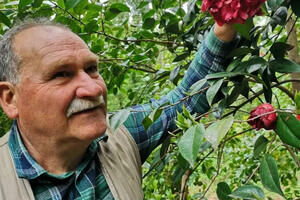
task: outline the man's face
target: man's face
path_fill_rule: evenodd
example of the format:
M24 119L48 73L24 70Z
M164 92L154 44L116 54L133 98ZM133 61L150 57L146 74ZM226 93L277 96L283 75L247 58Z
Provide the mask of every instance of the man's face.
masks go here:
M27 29L16 35L14 41L14 47L17 54L21 60L21 69L19 75L19 82L16 86L15 94L18 113L17 119L20 130L29 136L33 136L63 141L72 139L89 141L102 135L106 129L106 99L107 93L105 83L98 71L98 57L91 52L83 41L73 33L58 27L52 26L39 26ZM100 106L84 107L84 110L67 116L71 102L75 99L85 100L88 102L94 102L101 94L104 100Z

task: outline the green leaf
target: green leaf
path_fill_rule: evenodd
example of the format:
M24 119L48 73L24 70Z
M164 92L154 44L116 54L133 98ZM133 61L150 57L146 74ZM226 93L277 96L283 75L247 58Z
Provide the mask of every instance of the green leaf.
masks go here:
M260 188L256 186L252 185L245 185L238 188L229 195L231 197L235 198L239 198L251 200L264 200L265 196L263 190Z
M75 12L78 14L84 13L85 10L89 10L88 9L87 7L89 3L88 0L82 0L72 9L74 9L74 13ZM90 10L89 11L90 13Z
M96 20L92 20L87 24L85 26L85 31L89 33L91 33L98 30L99 26L97 21Z
M265 138L262 134L256 141L254 145L254 157L257 158L258 158L261 153L261 152L265 151L266 147L268 143L269 142L267 138Z
M130 113L130 110L128 109L124 109L122 110L121 110L115 114L111 117L110 118L109 123L110 121L110 128L113 130L115 130L122 124L126 121Z
M294 47L290 45L283 42L277 42L275 43L271 46L270 50L274 57L274 58L278 59L286 57L285 56L287 51L292 49Z
M9 27L11 26L11 23L8 17L5 16L7 15L4 15L0 10L0 22L1 22L3 23Z
M225 78L229 78L242 75L245 75L245 73L239 72L217 72L219 73L210 74L205 77L205 79L214 79Z
M144 126L145 130L149 130L148 129L160 116L162 112L162 109L159 107L155 109L147 116L146 116L142 122L143 126Z
M184 158L193 166L195 161L196 160L199 149L202 142L203 137L205 130L203 125L202 124L198 124L189 128L180 139L178 143L179 151L183 157Z
M291 0L290 3L291 1L291 6L292 10L296 16L300 17L300 1L298 0Z
M244 24L234 24L234 27L237 32L242 36L247 39L250 40L250 31L253 27L254 26L253 22L253 18L248 18Z
M105 18L108 22L109 21L113 19L119 14L122 12L130 12L130 9L125 4L119 3L115 3L111 5L109 9L106 10L105 14Z
M247 72L250 73L254 72L260 69L261 69L267 65L267 61L260 57L255 56L255 57L252 58L245 62L243 62L243 66L246 66L247 68Z
M170 76L169 78L171 82L175 83L179 74L181 67L179 66L175 68L171 71Z
M21 10L25 8L25 7L33 2L33 0L20 0L19 2L18 9Z
M150 3L146 1L142 1L142 3L141 1L137 8L138 9L140 9L144 7Z
M278 113L276 125L276 132L282 141L294 147L299 148L300 148L300 123L297 119L296 117L289 113Z
M130 10L128 6L122 3L115 3L110 6L110 11L114 13L129 12L130 12Z
M175 59L171 62L178 62L185 59L186 58L191 54L188 52L186 52L182 54L175 57Z
M298 114L299 116L300 112L300 93L298 90L295 94L294 99L296 110L296 114Z
M284 195L281 189L279 179L276 162L273 157L266 153L261 162L260 169L260 176L263 186L268 190L279 194L284 197Z
M140 35L145 38L152 39L154 38L154 34L149 31L144 30L140 32Z
M142 28L145 29L153 29L155 25L155 19L153 18L147 18L143 23Z
M151 126L153 122L149 117L150 116L146 116L143 120L142 123L144 127L145 131L147 131L150 126Z
M241 58L237 58L233 60L228 66L226 70L226 72L231 72L240 64L242 59Z
M230 53L227 57L229 58L237 56L235 57L237 57L253 53L255 50L251 48L245 47L239 47L241 48L237 48L230 52Z
M285 0L268 0L267 3L268 7L272 9L273 10L274 10L280 6L284 1ZM295 0L297 1L299 0Z
M221 141L227 133L231 127L232 126L234 117L232 116L229 117L221 120L219 120L217 121L212 124L206 129L205 133L205 137L212 145L214 149L217 149L218 146Z
M270 62L269 61L270 70L277 72L284 73L289 73L300 72L300 65L292 61L285 59L276 59Z
M211 105L215 97L221 86L223 82L223 79L221 79L215 82L214 83L214 84L209 87L206 94L207 100L209 104L210 105Z
M187 8L188 8L187 12L183 19L184 24L187 25L192 22L193 22L196 17L198 12L199 12L198 6L196 5L196 1L198 0L191 0L193 1L189 1Z
M147 18L151 18L155 13L155 10L153 9L150 10L142 16L143 23Z
M80 1L83 1L81 0L65 0L65 9L68 10L75 7L76 5L80 3Z
M217 184L217 188L216 192L219 200L231 200L232 198L228 196L231 192L231 190L229 186L226 182L221 182Z
M189 93L192 94L198 91L203 87L207 80L206 79L202 79L193 84L190 88Z
M286 7L282 6L277 9L272 17L270 22L272 27L274 27L278 24L282 26L284 26L286 23L288 11Z
M43 0L34 0L33 5L34 8L37 8L41 6L43 2Z

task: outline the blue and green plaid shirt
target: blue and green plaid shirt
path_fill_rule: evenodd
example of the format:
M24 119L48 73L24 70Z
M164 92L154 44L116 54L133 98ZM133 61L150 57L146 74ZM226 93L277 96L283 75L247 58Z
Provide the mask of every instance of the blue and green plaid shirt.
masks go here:
M203 113L209 109L204 92L168 108L164 109L159 119L157 120L145 131L142 121L149 113L149 111L162 105L167 102L172 104L185 97L185 92L187 92L192 84L203 78L208 74L224 70L224 62L226 54L232 50L236 45L236 41L229 43L223 43L217 39L212 30L207 36L200 49L197 53L194 59L180 84L172 91L158 100L152 99L149 104L143 105L139 105L132 107L133 111L139 112L132 112L124 124L133 137L137 144L140 154L143 163L152 151L160 144L162 138L168 131L172 131L176 128L175 124L176 112L181 110L183 105L191 112ZM98 147L98 142L100 139L93 141L89 147L83 160L76 171L58 175L51 174L41 167L28 152L25 147L20 136L16 123L14 123L11 129L9 140L9 147L14 160L18 176L29 180L36 199L41 200L62 200L86 199L109 200L114 199L103 175L100 168L100 162L97 158L96 154Z

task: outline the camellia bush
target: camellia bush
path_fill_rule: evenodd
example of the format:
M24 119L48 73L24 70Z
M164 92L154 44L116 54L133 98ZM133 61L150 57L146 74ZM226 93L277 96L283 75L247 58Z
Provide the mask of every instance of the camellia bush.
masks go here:
M223 72L208 75L193 85L181 102L204 91L211 109L206 113L192 115L184 108L178 115L176 121L178 129L169 133L162 145L156 149L145 163L143 170L145 199L218 199L222 200L237 199L300 199L300 154L300 95L292 83L300 83L300 78L294 75L300 72L299 62L288 56L289 51L298 50L300 42L290 43L291 34L300 30L300 0L294 0L188 0L47 0L2 0L0 4L0 34L4 34L18 20L27 18L44 17L66 25L74 32L80 36L99 57L99 66L100 72L106 82L109 93L109 109L112 113L111 127L116 128L126 120L131 110L125 108L140 103L147 103L150 98L158 98L171 90L179 83L205 36L214 24L214 19L218 24L233 23L240 36L239 47L228 54L228 66ZM146 130L160 115L162 109L175 104L168 104L154 110L143 122ZM0 126L1 135L8 131L11 123L2 112ZM291 23L291 28L287 28L287 23Z

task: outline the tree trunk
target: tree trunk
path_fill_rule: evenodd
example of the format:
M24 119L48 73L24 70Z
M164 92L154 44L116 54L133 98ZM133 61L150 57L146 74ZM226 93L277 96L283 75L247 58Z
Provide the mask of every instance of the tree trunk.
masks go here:
M300 58L298 46L298 42L297 35L296 26L293 26L295 22L295 20L291 17L289 21L287 23L287 34L291 33L290 34L288 39L288 43L293 46L294 46L294 48L288 52L288 55L289 59L299 64L300 64ZM292 84L293 92L300 91L300 83L298 82L293 82ZM292 73L290 77L300 79L300 73Z

